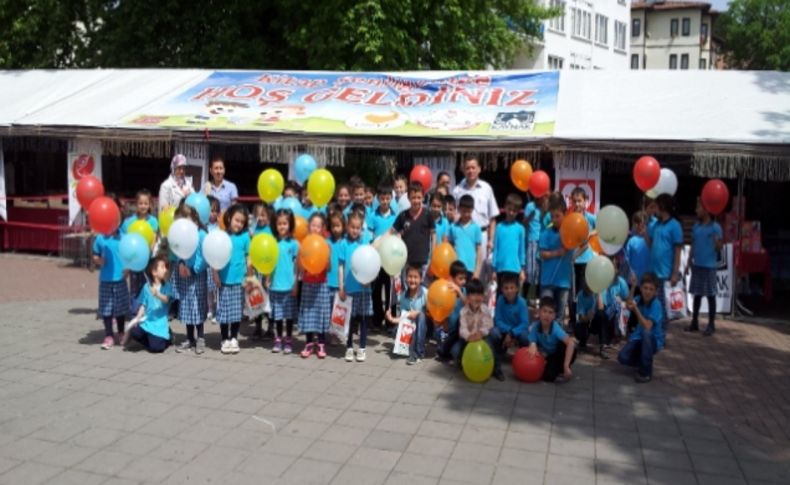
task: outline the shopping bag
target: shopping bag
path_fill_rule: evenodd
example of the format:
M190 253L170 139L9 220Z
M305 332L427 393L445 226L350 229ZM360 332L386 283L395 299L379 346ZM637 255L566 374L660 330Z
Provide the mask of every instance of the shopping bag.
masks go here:
M352 297L346 295L346 300L342 301L336 293L334 300L330 320L330 333L345 341L349 334L350 324L352 309Z
M630 316L630 310L627 309L625 302L619 301L617 303L618 308L617 319L617 335L623 337L627 336L627 329L628 323Z
M687 318L686 297L684 287L682 282L680 281L673 286L669 280L664 283L665 306L667 320L673 320Z
M268 299L260 281L255 278L248 278L247 282L251 284L245 286L245 302L243 314L250 319L253 319L260 315L265 311L265 307L268 302Z
M496 281L491 281L487 289L486 296L487 307L491 314L492 318L494 317L495 313L495 309L497 298L497 285Z
M393 354L397 355L406 356L410 355L410 348L413 335L416 330L416 324L404 315L400 317L393 348Z

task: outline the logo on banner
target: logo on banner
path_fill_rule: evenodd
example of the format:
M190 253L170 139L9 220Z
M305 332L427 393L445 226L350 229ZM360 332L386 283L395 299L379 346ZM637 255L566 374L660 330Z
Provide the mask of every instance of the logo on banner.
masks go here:
M81 154L73 160L71 169L72 171L73 178L78 181L82 179L85 176L93 174L95 166L95 162L93 156L86 154Z
M596 209L597 203L595 193L596 195L596 181L592 179L560 179L559 184L559 190L565 198L567 206L571 208L573 204L571 198L571 194L577 187L582 189L587 195L588 204L586 210L591 213L596 213Z

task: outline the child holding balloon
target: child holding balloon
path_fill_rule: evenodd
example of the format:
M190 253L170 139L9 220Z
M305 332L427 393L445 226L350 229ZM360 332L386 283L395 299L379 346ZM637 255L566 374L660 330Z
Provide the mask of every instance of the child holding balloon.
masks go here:
M562 326L557 320L557 304L551 296L545 296L540 299L538 312L539 320L531 324L528 330L527 338L529 342L528 352L533 358L539 351L546 360L542 380L546 382L555 382L559 378L561 383L569 380L572 376L571 366L576 359L575 341L563 330Z
M328 266L316 274L312 274L307 268L303 268L304 272L302 279L301 299L298 319L301 331L306 334L306 344L300 355L303 359L311 356L315 348L318 359L324 359L327 355L325 349L326 333L328 332L331 313L332 297L327 282ZM326 219L322 213L314 213L309 220L309 234L323 238L326 228Z
M452 313L445 321L435 322L434 336L437 343L437 356L439 360L443 360L452 359L453 349L457 344L459 339L459 325L460 313L466 302L466 290L465 288L468 274L465 265L459 261L454 261L450 266L450 275L452 282L452 288L455 292L457 297L455 306Z
M481 244L482 240L482 231L479 225L472 220L472 214L474 210L474 199L470 194L465 194L460 199L458 203L459 219L449 229L447 235L448 242L452 244L460 261L464 263L469 273L475 278L479 277L483 261L482 262L483 249Z
M272 319L275 323L276 334L272 352L288 354L292 353L293 346L292 337L294 321L297 316L297 299L298 293L296 260L299 250L299 243L292 237L295 224L294 215L290 210L281 209L276 212L274 220L278 244L278 260L271 275L267 279L266 286L269 288L272 308Z
M677 284L681 277L679 269L683 235L681 224L674 216L675 202L670 194L661 194L655 199L658 207L658 218L656 223L648 230L647 239L651 254L650 263L650 270L658 278L657 297L661 304L662 309L666 308L665 282L669 282L673 286ZM662 322L662 324L666 324L666 313Z
M220 325L221 339L221 353L226 354L239 352L238 337L244 302L244 291L242 284L246 276L251 276L252 272L247 263L247 259L250 248L250 238L247 229L249 215L245 207L240 204L234 204L224 214L224 224L232 242L231 257L227 265L219 271L213 270L214 281L219 286L217 316L217 320Z
M186 352L194 349L196 354L201 354L205 351L204 328L204 323L207 317L207 270L208 266L202 254L202 246L207 233L201 222L196 209L188 204L186 200L182 200L179 204L176 214L176 219L186 218L192 221L198 228L198 244L197 249L189 259L179 259L174 269L175 274L175 281L180 301L178 312L178 318L186 327L187 338L174 350L179 353Z
M271 206L263 202L258 202L253 205L251 214L252 223L250 229L250 236L251 238L259 234L266 234L273 235L271 228L270 222L274 217L274 211ZM255 318L255 329L252 337L258 338L269 337L273 336L273 331L272 324L267 315L268 327L265 335L262 327L264 315L262 314ZM256 271L255 274L258 279L264 281L263 275Z
M512 193L507 196L505 204L505 219L496 224L492 256L492 280L496 280L500 292L503 285L502 277L509 274L516 277L518 287L525 279L525 273L524 268L526 264L526 234L523 224L516 219L523 201L518 194Z
M100 234L95 237L92 249L94 266L101 268L99 275L99 296L98 313L102 318L105 330L105 337L100 348L105 350L110 349L115 343L112 325L114 317L116 321L119 343L122 339L124 334L125 320L130 311L130 301L128 288L124 279L124 271L120 255L119 246L121 237L118 229L108 235Z
M363 233L364 216L358 212L352 211L348 217L346 228L347 234L345 239L340 248L338 259L338 280L339 286L338 295L341 300L345 301L347 295L352 298L352 309L351 313L352 327L347 336L345 360L349 362L355 361L363 363L366 359L366 348L368 327L367 320L373 313L371 292L369 285L363 285L357 280L352 272L352 256L355 250L364 245L369 244L369 236ZM355 355L353 343L353 329L356 325L359 330L359 345Z
M217 287L212 276L212 269L208 267L206 268L207 280L207 319L216 324L215 315L217 299ZM210 211L209 222L207 225L207 232L211 232L220 229L219 223L220 211L220 206L219 199L209 194L208 198L210 206Z
M715 331L715 324L717 281L716 273L717 263L717 252L720 251L723 243L721 226L713 220L711 215L705 208L702 203L698 200L696 210L698 222L694 224L692 232L691 260L685 271L691 271L691 280L688 291L693 295L692 320L686 331L699 331L698 320L702 296L706 297L708 305L709 323L703 334L710 337Z
M392 226L397 215L393 210L390 204L392 197L392 185L385 183L381 183L377 189L377 199L379 203L375 210L370 213L367 224L374 240L386 234ZM385 316L385 309L389 309L391 305L391 276L382 268L373 284L373 296L374 316L373 321L375 325L379 325L383 323Z
M618 355L618 361L623 365L638 368L635 378L636 383L648 383L652 378L654 354L663 349L665 340L664 313L663 306L656 296L660 281L653 272L646 272L641 280L640 289L641 295L635 298L629 298L625 305L631 312L630 318L636 322L635 329L629 336L628 341Z
M586 191L580 187L576 187L571 193L572 208L574 212L582 215L587 222L589 230L589 234L593 235L596 225L596 218L587 209L589 202L589 197ZM581 253L575 256L573 268L574 268L572 284L573 291L581 291L585 283L585 271L587 263L591 260L594 254L589 245L585 243L581 248ZM571 328L575 328L576 318L576 294L572 294L569 299L570 307L570 320L569 324Z
M401 318L405 317L416 325L411 339L407 365L414 365L422 361L425 355L425 343L427 328L426 316L424 311L427 299L427 290L422 285L422 268L415 266L408 266L405 271L406 277L406 287L400 297L400 303ZM394 317L388 308L385 315L388 321L395 325L399 325L399 319Z
M155 242L156 234L159 230L159 224L157 218L152 215L152 206L151 193L146 189L140 189L136 195L136 213L126 218L122 224L120 230L122 235L131 232L139 233L146 241L151 248ZM133 313L137 311L139 294L146 281L144 272L129 271L129 291L132 299L131 304Z
M152 259L148 267L150 282L145 284L141 292L141 302L136 317L130 322L128 330L124 335L120 344L125 347L130 337L136 340L150 352L155 353L164 352L170 344L170 330L168 322L168 306L170 301L171 289L170 285L167 281L168 259L164 256L159 256Z
M561 324L563 324L569 293L571 287L572 269L571 253L561 243L560 230L567 208L564 198L560 193L558 197L550 197L548 208L551 219L551 226L542 231L539 242L539 248L541 260L540 277L540 298L551 297L555 303L556 317Z
M632 229L628 239L624 248L624 255L630 269L629 283L636 284L640 281L644 273L648 270L650 262L650 250L645 239L648 217L646 212L642 211L638 211L633 214L631 219Z
M455 345L453 358L458 362L462 362L462 358L466 345L470 343L485 340L490 349L495 349L496 343L493 338L492 332L494 325L490 310L483 304L484 295L484 285L478 278L472 278L467 284L467 301L460 313L459 334L459 345ZM501 381L505 379L500 368L500 354L494 351L494 365L493 376Z

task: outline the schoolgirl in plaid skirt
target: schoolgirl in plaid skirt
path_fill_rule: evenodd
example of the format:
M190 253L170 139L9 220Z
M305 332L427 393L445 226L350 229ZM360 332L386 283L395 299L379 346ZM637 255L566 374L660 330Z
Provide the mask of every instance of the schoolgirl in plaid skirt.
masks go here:
M268 278L272 310L272 315L276 328L276 338L271 352L291 354L293 346L292 337L294 320L297 316L297 269L296 260L299 250L299 243L292 238L295 221L293 213L287 209L280 209L275 213L274 224L278 242L278 260L273 272Z
M123 222L120 229L121 235L127 234L134 223L141 221L145 221L153 233L155 239L159 229L158 221L152 214L152 197L150 192L146 189L142 189L137 192L136 197L136 213L126 218ZM145 272L129 271L129 288L131 308L131 312L136 314L140 304L140 294L143 287L146 283Z
M274 219L274 212L270 205L263 202L253 204L250 221L250 235L252 239L259 234L266 234L273 235L270 226L270 221ZM265 312L255 318L255 328L253 336L260 339L264 337L273 337L273 325L270 312ZM256 279L261 283L264 288L265 298L269 298L265 285L266 277L255 269L254 274ZM267 319L267 328L265 335L262 327L264 315ZM271 300L269 299L269 307L271 309Z
M101 268L99 274L100 281L99 290L98 313L102 318L105 330L105 337L102 343L102 349L110 349L115 343L112 325L114 317L116 321L119 341L123 337L125 320L130 311L130 301L128 288L124 279L124 271L119 253L120 231L116 232L110 236L100 235L95 238L92 249L94 264Z
M220 325L220 329L222 341L221 350L222 354L239 353L238 336L243 311L244 290L242 285L245 277L253 273L247 263L250 247L250 236L247 230L248 212L242 204L234 204L224 213L224 224L232 242L231 257L227 265L219 271L214 273L220 282L218 297L217 320Z
M348 217L346 229L347 235L340 251L339 262L340 286L338 294L344 301L347 295L352 298L352 327L347 339L345 360L349 362L353 361L362 362L366 361L366 346L368 327L368 322L373 313L372 298L370 286L360 284L351 272L351 261L354 251L361 246L369 244L370 240L369 235L362 233L363 215L352 210ZM353 344L353 335L356 328L359 333L359 347L355 353Z
M217 292L218 288L213 277L212 268L208 267L206 268L207 288L207 318L214 321L216 323L215 317L217 305ZM207 232L211 232L215 230L221 230L218 223L220 208L219 200L211 195L207 195L210 205L210 210L209 223L207 226Z
M317 356L322 359L326 357L325 346L326 333L329 329L332 299L332 294L327 283L327 272L329 268L325 267L319 274L311 274L307 268L303 268L300 310L299 315L299 323L300 329L306 336L305 349L300 353L303 358L309 357L317 345ZM309 233L323 237L326 230L326 218L320 213L314 213L309 219ZM330 246L325 243L328 250Z

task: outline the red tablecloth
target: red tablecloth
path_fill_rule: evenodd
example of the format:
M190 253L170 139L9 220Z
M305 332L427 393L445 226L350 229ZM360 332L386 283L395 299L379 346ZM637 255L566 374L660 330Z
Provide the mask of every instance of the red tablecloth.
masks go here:
M762 274L764 278L763 285L763 294L766 301L772 301L772 282L770 256L768 252L764 251L760 252L741 252L737 256L736 265L739 274Z

